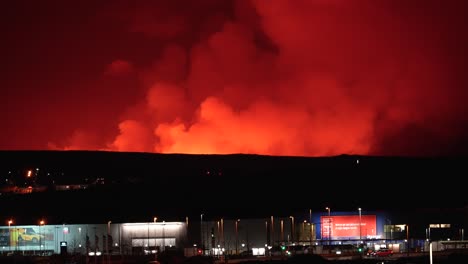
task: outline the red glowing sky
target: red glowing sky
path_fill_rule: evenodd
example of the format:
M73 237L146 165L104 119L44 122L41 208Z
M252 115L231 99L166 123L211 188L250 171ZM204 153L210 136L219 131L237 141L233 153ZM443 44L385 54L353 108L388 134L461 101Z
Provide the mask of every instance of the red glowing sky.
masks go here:
M324 156L343 154L381 155L441 155L466 153L468 129L467 86L468 37L467 30L467 1L445 0L262 0L60 1L20 1L5 2L1 10L2 38L0 45L2 55L0 120L2 124L0 146L3 150L72 149L175 153L250 153L276 155Z

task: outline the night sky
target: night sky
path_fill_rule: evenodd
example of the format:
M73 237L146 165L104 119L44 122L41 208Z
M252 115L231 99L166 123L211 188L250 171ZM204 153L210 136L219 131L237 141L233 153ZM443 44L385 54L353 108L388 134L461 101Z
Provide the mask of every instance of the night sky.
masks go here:
M467 1L459 0L236 0L84 1L3 1L0 11L1 38L0 45L1 59L0 150L99 150L174 153L247 153L276 155L323 156L344 154L424 156L466 154L468 143L467 71L468 57Z

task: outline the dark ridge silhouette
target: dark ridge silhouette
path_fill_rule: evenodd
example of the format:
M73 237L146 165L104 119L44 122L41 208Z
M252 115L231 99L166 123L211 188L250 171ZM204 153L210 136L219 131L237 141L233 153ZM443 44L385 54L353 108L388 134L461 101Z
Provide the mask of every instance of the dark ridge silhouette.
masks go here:
M85 151L0 151L0 176L14 178L19 182L25 177L25 171L39 168L37 182L49 186L53 184L91 184L88 189L68 191L50 191L19 195L1 194L0 205L4 216L13 216L26 222L45 217L57 222L104 221L110 218L125 221L150 221L153 216L178 217L180 221L186 216L198 217L203 212L206 217L264 217L273 214L286 216L294 212L323 211L326 205L337 211L352 211L361 206L367 210L398 210L404 213L410 213L416 208L466 208L466 186L461 182L461 175L467 175L467 157L380 157L349 155L326 157L289 157L235 154L229 155L194 155ZM104 184L91 185L98 178L104 179Z

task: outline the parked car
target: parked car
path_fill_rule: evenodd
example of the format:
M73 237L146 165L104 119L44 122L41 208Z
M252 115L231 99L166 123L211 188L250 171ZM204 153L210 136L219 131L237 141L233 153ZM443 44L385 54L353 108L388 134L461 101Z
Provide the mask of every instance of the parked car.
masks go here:
M393 254L393 250L389 249L385 249L387 248L383 249L380 249L376 251L371 252L371 256L379 257L383 257L392 256Z

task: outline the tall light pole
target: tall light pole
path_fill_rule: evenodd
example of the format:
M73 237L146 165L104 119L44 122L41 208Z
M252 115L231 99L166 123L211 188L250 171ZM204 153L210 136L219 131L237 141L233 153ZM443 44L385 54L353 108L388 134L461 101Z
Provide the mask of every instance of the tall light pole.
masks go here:
M187 241L190 241L191 237L189 237L189 231L188 233L189 227L189 217L187 216L186 215L185 219L187 234Z
M311 250L312 248L312 244L314 232L314 224L312 223L310 223L310 243L309 241L310 245Z
M291 240L294 244L294 240L295 236L294 237L295 229L295 224L294 217L292 216L288 217L291 219Z
M282 219L280 222L280 235L281 243L285 242L284 241L284 223Z
M312 222L312 209L309 209L309 222L311 226L310 227L310 246L312 249L312 233L313 235L312 230L313 225Z
M156 238L154 241L155 255L155 260L157 260L157 254L158 256L157 251L157 245L156 240L157 242ZM159 217L154 216L156 217L153 217L153 223L156 223L158 218ZM156 230L158 229L156 227L158 226L155 226ZM119 231L120 233L120 228ZM121 248L120 246L119 248Z
M42 255L42 235L43 237L42 233L44 232L43 227L45 223L45 221L44 220L40 220L39 225L40 228L39 233L39 239L40 251L40 255ZM45 249L45 244L44 247Z
M235 222L235 227L236 243L236 256L238 253L238 240L239 242L238 235L238 224L240 221L240 219L237 219Z
M150 223L148 220L147 225L147 242L146 246L149 253L150 249L149 251L150 245L149 247L150 241L149 243L150 239L150 234L149 229Z
M203 256L204 254L205 247L204 245L204 241L203 226L203 214L200 214L200 237L201 245L203 252Z
M163 219L163 227L162 231L163 239L162 243L163 251L165 251L165 222Z
M363 209L359 208L358 207L359 215L359 241L360 239L359 243L361 243L361 238L362 240L361 235L362 219L361 210Z
M14 222L11 220L12 219L8 220L8 224L9 236L9 244L8 242L9 248L10 253L11 251L11 239L12 241L11 236L12 238L11 229L11 224Z
M220 219L221 229L221 241L220 245L221 244L223 248L225 248L224 233L224 222L223 218Z
M329 242L328 240L329 243L328 243L330 246L331 234L331 211L330 207L329 207L324 208L328 211L328 238Z
M304 220L302 224L302 230L301 232L304 236L305 234L305 225L307 222L307 220ZM300 241L300 234L299 236L299 240L297 241Z
M107 226L107 232L106 245L107 259L107 263L110 264L111 262L110 260L109 245L110 229L111 221L108 221ZM148 246L149 248L149 243Z
M275 243L274 228L274 218L273 216L269 217L271 218L270 220L271 224L270 222L271 226L271 239L272 245L273 247Z
M217 221L217 230L216 235L217 241L215 241L216 246L217 245L220 245L221 236L221 232L220 221Z
M406 232L407 248L407 255L408 257L410 253L409 250L409 242L410 244L409 237L409 226L410 225L406 224Z

